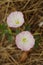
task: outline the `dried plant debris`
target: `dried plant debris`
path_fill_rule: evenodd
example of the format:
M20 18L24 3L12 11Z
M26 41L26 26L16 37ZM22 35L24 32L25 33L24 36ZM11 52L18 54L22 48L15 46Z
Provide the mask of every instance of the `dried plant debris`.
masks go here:
M43 21L43 0L0 0L0 65L43 65L43 26L39 27L39 23ZM20 48L19 50L15 44L15 36L20 32L25 30L26 32L26 30L31 32L31 33L36 35L34 35L35 40L37 40L36 43L35 47L33 49L28 55L20 50ZM13 29L9 28L7 24L6 25L6 20L8 16L11 12L15 12L13 11L20 11L24 14L25 22L26 23L22 24L24 25L16 29ZM21 59L19 58L22 57L24 62L20 62ZM40 33L37 35L35 33L36 33ZM25 56L22 54L23 52L25 55Z

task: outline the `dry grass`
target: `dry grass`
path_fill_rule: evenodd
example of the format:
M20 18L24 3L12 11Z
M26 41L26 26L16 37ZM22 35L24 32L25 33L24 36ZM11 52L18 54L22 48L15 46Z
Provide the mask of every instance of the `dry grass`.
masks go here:
M6 23L6 19L9 14L14 11L19 10L17 11L22 11L24 15L25 21L25 23L22 27L18 28L19 30L23 31L25 29L25 25L28 24L30 24L31 28L30 32L31 31L33 33L37 32L42 33L43 33L43 25L41 28L37 25L42 21L43 21L43 0L0 0L0 25L2 23ZM41 40L41 41L38 47L38 48L35 49L34 47L33 49L28 55L24 63L23 61L21 64L20 59L20 57L23 52L21 50L17 49L16 45L15 44L15 32L14 34L14 38L13 42L9 43L6 39L5 35L3 34L1 39L0 42L0 65L43 65L43 36L41 35L40 34ZM13 30L14 30L14 29L13 28Z

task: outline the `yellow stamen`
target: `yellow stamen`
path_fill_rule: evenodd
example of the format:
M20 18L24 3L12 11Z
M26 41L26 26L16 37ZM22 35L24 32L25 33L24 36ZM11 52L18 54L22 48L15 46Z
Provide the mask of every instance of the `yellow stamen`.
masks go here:
M23 42L25 43L27 40L26 38L23 38L22 41Z
M19 24L19 21L16 21L16 24Z

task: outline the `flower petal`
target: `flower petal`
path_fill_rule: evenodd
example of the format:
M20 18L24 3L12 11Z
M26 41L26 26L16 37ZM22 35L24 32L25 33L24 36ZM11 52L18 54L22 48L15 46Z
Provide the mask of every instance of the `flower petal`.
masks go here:
M16 11L14 12L12 12L7 18L7 23L9 27L13 27L16 28L22 26L24 22L24 17L22 12Z
M33 36L30 32L26 31L24 31L20 33L16 36L16 43L17 47L24 51L27 51L31 49L31 47L32 49L35 43L35 40ZM22 39L25 38L28 40L25 42L23 42Z

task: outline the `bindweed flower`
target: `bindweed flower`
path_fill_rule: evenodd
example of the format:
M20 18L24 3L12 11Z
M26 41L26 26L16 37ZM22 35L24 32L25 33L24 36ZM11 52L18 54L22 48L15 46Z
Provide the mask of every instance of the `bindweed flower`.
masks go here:
M39 25L40 28L43 24L43 22L40 22Z
M35 45L35 40L33 36L30 32L26 31L24 31L20 33L16 36L16 43L17 47L23 51L29 51L32 47L33 49L34 43Z
M12 12L7 18L7 23L9 27L17 28L18 27L22 26L24 22L24 17L22 12L16 11L14 12Z

